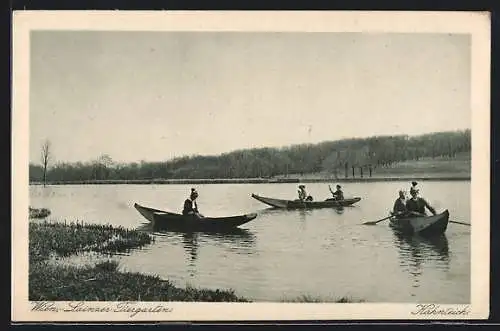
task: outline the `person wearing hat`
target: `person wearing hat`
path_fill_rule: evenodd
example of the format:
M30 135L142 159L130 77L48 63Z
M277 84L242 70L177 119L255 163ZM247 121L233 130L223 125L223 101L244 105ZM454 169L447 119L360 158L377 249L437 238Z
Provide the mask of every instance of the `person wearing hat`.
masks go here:
M305 185L299 185L299 188L298 193L299 199L298 200L302 202L307 201L313 201L313 197L310 195L308 195L305 189Z
M201 213L200 215L199 213L197 205L196 200L198 196L198 193L195 188L192 188L191 191L189 198L185 200L183 209L182 214L185 215L195 215L199 217L202 217Z
M335 192L332 190L330 185L329 184L329 189L333 196L334 200L344 200L344 196L342 190L341 191L341 186L337 184L336 186L336 190Z
M399 195L394 204L392 214L395 215L402 215L407 213L406 202L406 198L405 193L403 190L399 190Z
M409 213L419 216L426 216L426 211L425 213L426 207L433 215L437 215L435 209L431 206L429 204L426 200L421 197L418 197L418 189L415 189L410 191L411 199L409 199L406 203L406 207Z
M411 183L412 185L410 189L410 195L411 193L412 192L416 192L417 194L419 193L419 189L417 187L418 183L415 181L414 181Z

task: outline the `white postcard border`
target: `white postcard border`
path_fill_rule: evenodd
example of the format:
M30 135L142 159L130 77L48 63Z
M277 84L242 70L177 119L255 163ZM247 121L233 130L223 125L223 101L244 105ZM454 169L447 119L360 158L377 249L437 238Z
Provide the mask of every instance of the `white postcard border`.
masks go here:
M15 11L13 17L13 37L12 184L12 302L11 313L13 321L197 321L262 320L417 319L483 319L489 316L489 293L490 127L490 17L488 12L356 12L343 11L280 12L204 11L178 12L158 11L132 12L110 11ZM129 303L131 307L154 311L133 313L120 311L116 302L86 302L81 304L96 309L100 307L110 312L60 312L75 303L62 302L48 303L47 311L33 311L33 304L28 301L28 225L29 185L28 181L29 121L29 37L32 30L185 31L249 31L358 32L381 33L393 32L408 33L461 33L470 34L472 38L471 94L472 130L471 212L474 219L471 229L471 305L436 305L430 307L443 314L431 314L417 313L421 307L416 304L328 303L213 303L153 302ZM55 313L50 307L60 310Z

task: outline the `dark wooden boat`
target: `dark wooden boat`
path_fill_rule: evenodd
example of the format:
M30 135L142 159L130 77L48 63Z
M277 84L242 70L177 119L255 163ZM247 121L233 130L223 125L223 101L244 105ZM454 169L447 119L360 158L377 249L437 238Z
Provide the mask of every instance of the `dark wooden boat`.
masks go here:
M287 200L265 197L260 196L255 194L250 195L255 199L259 201L275 208L288 209L304 209L327 208L335 208L349 206L361 200L361 198L357 197L341 200L327 199L323 201L304 201L302 202L298 200Z
M395 217L391 217L389 223L392 228L404 234L418 234L424 236L434 236L443 234L446 230L448 225L449 217L449 212L450 211L446 210L441 213L436 215L426 216L413 216Z
M135 202L134 206L140 214L152 223L153 227L157 228L178 230L185 231L202 231L206 230L209 231L226 230L237 227L241 225L249 222L257 217L257 213L226 217L204 217L200 218L193 215L184 215L146 207L140 205Z

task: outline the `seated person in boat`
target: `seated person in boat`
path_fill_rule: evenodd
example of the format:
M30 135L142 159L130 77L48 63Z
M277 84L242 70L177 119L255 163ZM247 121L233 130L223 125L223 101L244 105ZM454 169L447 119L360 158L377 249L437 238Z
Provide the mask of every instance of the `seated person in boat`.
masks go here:
M405 193L403 190L399 190L399 195L394 204L392 212L392 215L397 215L395 216L404 215L407 213L406 202L406 198Z
M411 185L412 183L412 185L410 189L410 195L412 191L416 191L416 192L418 196L419 191L417 187L418 183L416 181L412 181Z
M299 185L298 195L301 202L306 201L311 201L313 200L312 196L308 195L305 189L305 185Z
M332 190L330 185L329 184L329 189L333 196L333 199L336 200L344 200L344 197L342 189L341 191L341 186L337 184L336 186L336 190L335 192Z
M406 207L409 213L413 215L424 216L426 215L426 208L434 215L436 215L436 212L434 208L428 204L428 202L423 198L418 196L419 191L420 190L416 189L410 191L411 197L406 203Z
M189 198L185 200L183 209L182 214L185 215L195 215L199 217L203 216L199 213L197 205L196 200L198 196L198 191L197 193L196 189L192 188L191 193Z

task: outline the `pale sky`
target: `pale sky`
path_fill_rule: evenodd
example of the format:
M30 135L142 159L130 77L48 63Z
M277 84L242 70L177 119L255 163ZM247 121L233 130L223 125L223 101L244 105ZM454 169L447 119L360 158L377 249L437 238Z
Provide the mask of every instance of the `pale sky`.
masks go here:
M466 35L433 34L289 33L217 32L116 32L38 31L31 34L30 109L30 162L40 163L40 145L45 138L50 140L55 161L75 162L90 160L107 153L117 162L167 160L177 156L196 154L217 154L243 148L280 146L376 135L413 134L471 128L470 93L470 37Z

